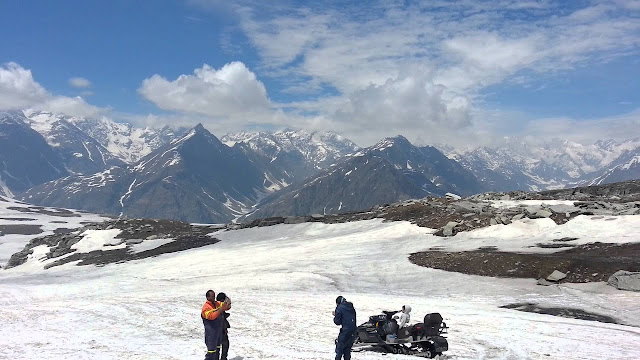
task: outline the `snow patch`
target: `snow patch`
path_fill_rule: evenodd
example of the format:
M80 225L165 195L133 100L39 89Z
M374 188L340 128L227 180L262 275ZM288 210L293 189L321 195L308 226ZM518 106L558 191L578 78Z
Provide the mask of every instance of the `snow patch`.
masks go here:
M130 185L127 192L120 198L119 202L121 205L121 207L124 207L123 201L131 194L134 186L137 180L137 177Z
M171 238L167 238L165 239L145 240L141 243L130 245L130 251L133 253L138 253L154 249L158 247L175 241L175 239Z
M126 244L123 239L116 239L115 237L120 234L122 230L118 229L110 229L106 230L87 230L81 234L85 236L77 243L71 246L71 249L74 249L81 253L86 253L97 250L105 251L126 248Z

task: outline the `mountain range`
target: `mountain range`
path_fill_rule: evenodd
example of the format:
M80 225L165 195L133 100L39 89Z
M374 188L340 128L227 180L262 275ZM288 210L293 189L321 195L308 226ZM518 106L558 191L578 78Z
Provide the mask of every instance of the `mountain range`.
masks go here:
M289 129L273 132L244 132L224 135L219 139L200 125L190 129L164 127L160 129L140 128L115 122L105 117L97 119L72 117L35 110L0 112L0 193L41 205L65 207L123 216L176 219L205 223L228 222L241 218L338 213L355 211L400 200L452 193L465 196L487 191L539 190L613 182L640 178L640 138L623 142L600 141L588 146L568 141L552 141L540 146L534 146L508 138L500 146L479 148L463 152L444 146L415 146L402 136L386 138L369 148L360 148L353 142L335 133L308 132Z

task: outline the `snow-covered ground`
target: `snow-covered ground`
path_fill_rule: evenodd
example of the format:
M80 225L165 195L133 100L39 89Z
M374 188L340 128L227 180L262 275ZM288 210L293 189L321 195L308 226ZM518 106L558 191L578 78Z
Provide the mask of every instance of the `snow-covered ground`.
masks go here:
M360 322L384 309L399 309L404 303L413 306L412 322L418 322L428 312L441 312L450 327L448 359L640 359L640 293L618 291L602 283L542 287L527 279L500 279L452 273L412 265L407 258L410 253L436 246L449 246L458 249L492 245L511 249L510 240L519 250L528 242L536 243L553 234L553 238L567 236L583 231L602 241L617 227L626 227L625 241L640 241L640 217L621 217L591 220L586 217L561 226L547 224L544 219L489 227L446 239L433 236L430 230L403 222L363 221L340 224L303 223L220 232L214 235L222 240L214 245L137 261L100 267L65 265L44 270L35 255L24 265L0 272L0 359L201 359L204 355L203 329L199 314L206 290L225 291L233 300L230 319L231 359L331 359L338 328L331 323L335 297L341 294L354 303ZM534 302L544 306L562 306L578 308L617 318L634 327L571 319L498 308L515 302ZM411 359L411 356L361 352L354 355L354 359Z
M82 227L84 223L105 221L107 217L71 210L67 210L35 206L27 204L8 198L2 197L0 201L0 266L5 266L12 254L23 249L26 244L33 238L53 234L54 230L59 228L74 229ZM15 227L12 229L1 230L3 226L10 226ZM33 234L15 234L18 232L30 232ZM30 231L23 231L28 227Z
M539 248L536 244L552 245L555 240L563 238L577 238L569 243L573 245L580 245L597 242L608 243L627 243L640 241L640 216L635 215L625 216L589 216L581 215L564 224L558 225L549 218L534 219L524 218L507 225L496 225L482 228L467 232L461 232L452 237L432 239L433 244L444 250L453 251L469 251L488 246L495 246L497 250L528 253L544 253L555 252L560 249L546 248Z

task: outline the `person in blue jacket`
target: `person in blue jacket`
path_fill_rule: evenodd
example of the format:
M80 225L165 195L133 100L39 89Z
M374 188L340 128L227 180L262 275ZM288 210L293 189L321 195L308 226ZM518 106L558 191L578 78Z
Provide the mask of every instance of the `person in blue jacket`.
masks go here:
M336 341L336 360L351 360L351 349L356 337L357 332L356 319L356 312L352 303L347 301L344 297L338 296L336 299L337 306L334 312L334 324L341 326L338 338Z

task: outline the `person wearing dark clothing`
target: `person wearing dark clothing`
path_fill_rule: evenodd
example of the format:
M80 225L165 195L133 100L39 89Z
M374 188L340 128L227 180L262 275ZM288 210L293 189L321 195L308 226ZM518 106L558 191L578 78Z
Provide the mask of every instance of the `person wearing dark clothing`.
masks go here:
M225 311L223 313L223 326L221 344L221 356L220 360L228 360L229 341L228 334L228 330L230 327L229 321L227 320L230 314ZM224 292L219 292L216 298L217 301L225 303L230 306L231 302L230 298L228 298Z
M356 312L352 303L347 301L344 297L338 296L336 299L337 306L334 312L334 324L341 326L338 338L336 341L336 360L351 360L351 349L357 333L356 318Z
M219 360L220 352L221 337L223 328L223 322L224 316L220 316L231 307L227 304L216 301L216 296L214 290L208 290L206 293L207 300L203 306L201 312L201 317L204 325L205 333L205 343L207 347L207 353L204 360Z

